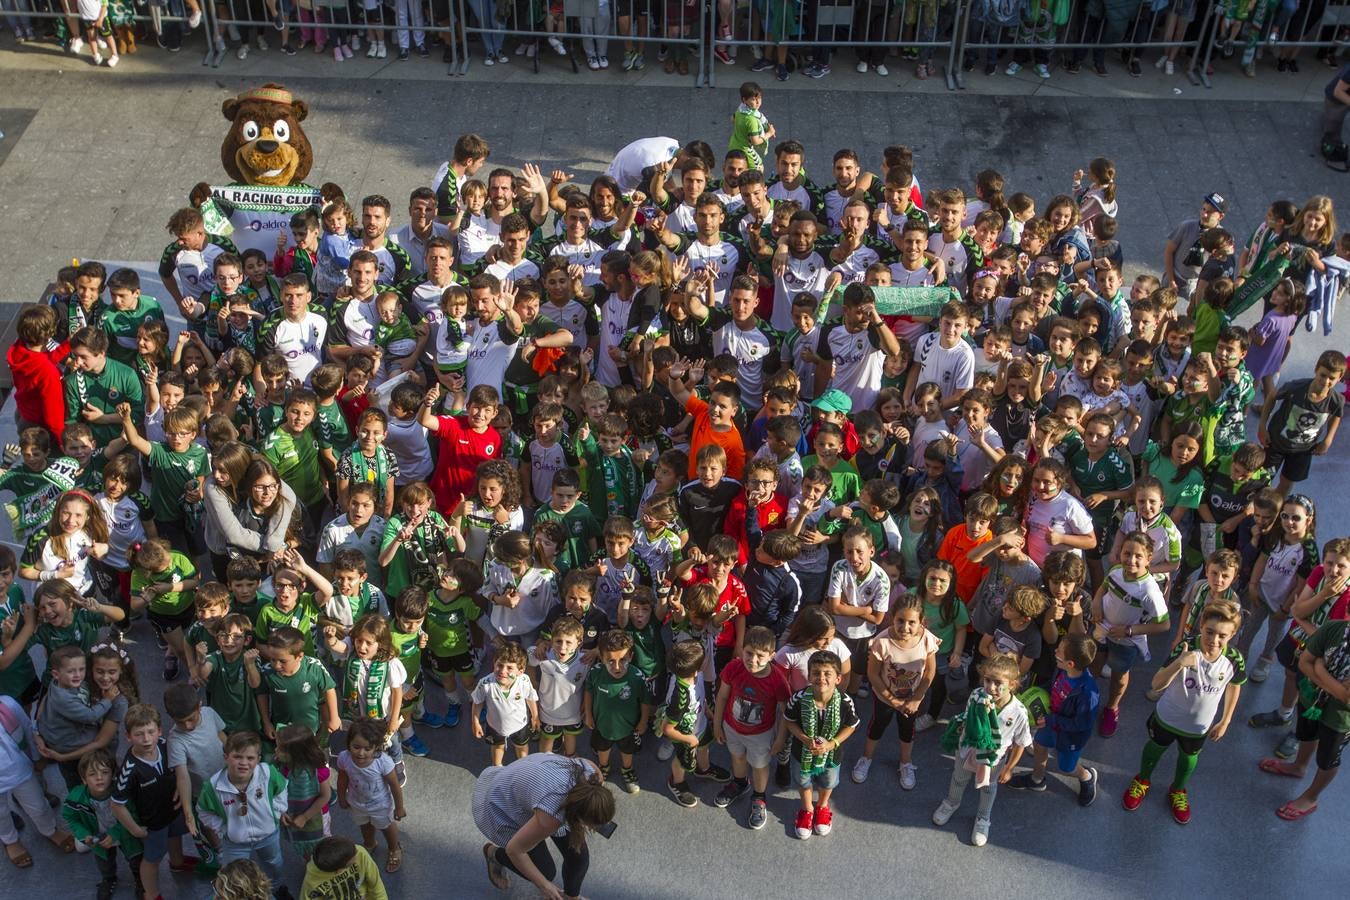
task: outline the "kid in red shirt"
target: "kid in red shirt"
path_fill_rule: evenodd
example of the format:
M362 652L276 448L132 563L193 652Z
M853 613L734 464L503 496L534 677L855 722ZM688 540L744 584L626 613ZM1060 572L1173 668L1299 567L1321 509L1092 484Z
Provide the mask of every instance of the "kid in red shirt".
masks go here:
M53 341L57 328L57 314L50 306L30 306L21 312L17 326L17 342L7 350L7 362L11 370L18 416L21 422L45 427L52 435L56 446L60 446L65 425L62 374L57 365L69 354L68 341L57 345Z
M439 453L429 486L436 496L436 508L444 513L454 509L474 488L477 467L484 461L502 457L503 443L499 432L489 424L496 418L500 400L497 390L489 385L478 385L469 394L465 415L460 417L436 416L431 411L440 396L439 385L433 385L427 392L420 414L421 425L439 437Z
M757 625L746 632L740 657L731 661L722 672L713 719L715 739L727 746L732 758L733 777L713 801L719 807L724 807L754 791L747 825L753 829L761 829L767 820L766 799L770 763L784 744L786 729L779 709L790 699L792 693L785 672L772 664L776 646L775 635L767 628Z

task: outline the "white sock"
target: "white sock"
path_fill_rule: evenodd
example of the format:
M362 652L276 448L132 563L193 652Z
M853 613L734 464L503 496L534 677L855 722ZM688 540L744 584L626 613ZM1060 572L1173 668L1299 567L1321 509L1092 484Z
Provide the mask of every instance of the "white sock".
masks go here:
M1282 706L1278 708L1278 713L1280 717L1287 720L1293 717L1294 711L1293 707L1286 707Z
M401 726L399 730L399 734L402 741L406 741L414 736L414 729L410 724Z

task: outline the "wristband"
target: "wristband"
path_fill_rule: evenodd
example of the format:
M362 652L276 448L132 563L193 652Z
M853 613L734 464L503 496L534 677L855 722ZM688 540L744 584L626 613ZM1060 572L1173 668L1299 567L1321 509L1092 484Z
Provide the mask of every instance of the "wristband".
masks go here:
M46 570L39 573L39 582L47 582L52 580L55 576L55 572Z

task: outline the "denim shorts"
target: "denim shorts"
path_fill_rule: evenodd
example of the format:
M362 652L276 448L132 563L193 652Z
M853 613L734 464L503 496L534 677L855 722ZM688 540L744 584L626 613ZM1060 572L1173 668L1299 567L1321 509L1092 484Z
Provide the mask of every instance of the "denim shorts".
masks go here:
M838 786L840 779L840 766L836 765L828 767L818 774L810 775L803 773L800 762L794 757L791 764L791 769L793 784L800 790L812 789L821 790L831 790Z
M1120 643L1108 640L1106 644L1108 655L1108 660L1112 673L1126 674L1132 667L1142 656L1142 652L1138 646L1133 643Z
M1066 774L1076 772L1083 748L1079 748L1071 750L1057 748L1057 734L1047 726L1036 730L1034 737L1035 743L1054 752L1058 770Z
M168 826L162 829L149 830L146 837L142 840L143 848L143 857L147 862L158 863L168 852L170 839L176 840L188 832L183 816L179 814Z

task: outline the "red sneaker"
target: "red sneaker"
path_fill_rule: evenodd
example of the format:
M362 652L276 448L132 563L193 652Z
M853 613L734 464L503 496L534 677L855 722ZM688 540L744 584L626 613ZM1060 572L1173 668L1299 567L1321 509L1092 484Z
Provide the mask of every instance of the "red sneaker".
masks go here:
M1107 738L1113 736L1117 729L1119 718L1119 710L1107 708L1103 710L1099 726L1099 732L1102 737Z
M1190 821L1191 815L1189 807L1188 795L1185 789L1169 791L1169 799L1171 811L1174 819L1178 824L1185 825Z
M1150 787L1150 781L1135 776L1130 783L1122 799L1122 806L1127 811L1133 811L1139 808Z
M813 823L815 835L824 836L829 834L832 829L832 812L827 806L817 806L814 811Z
M810 838L812 834L813 817L812 812L804 809L799 809L796 816L795 823L795 828L796 836L802 840L806 840Z

